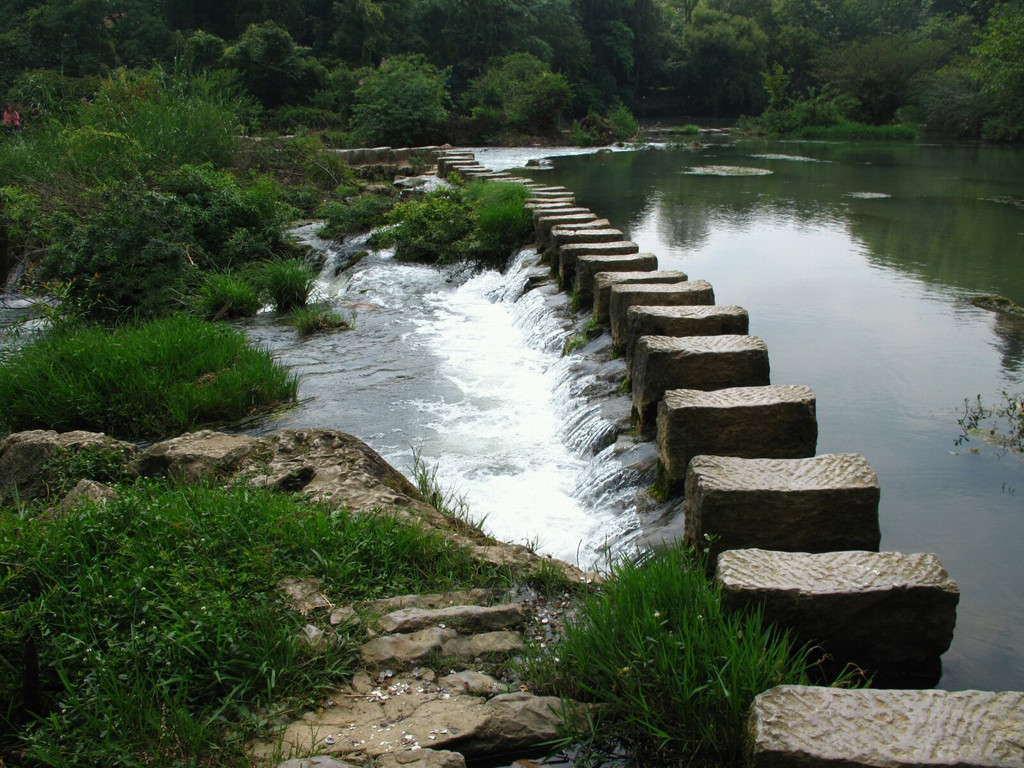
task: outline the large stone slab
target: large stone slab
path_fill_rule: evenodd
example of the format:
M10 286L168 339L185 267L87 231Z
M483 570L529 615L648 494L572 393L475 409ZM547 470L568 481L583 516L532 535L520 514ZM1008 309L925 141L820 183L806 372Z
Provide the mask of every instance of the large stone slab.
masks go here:
M657 256L650 253L639 253L623 255L580 254L576 259L576 272L575 283L580 307L592 306L595 290L595 279L597 274L612 272L656 272L658 264Z
M814 455L817 441L816 402L811 388L795 385L728 388L709 392L690 389L667 390L659 404L657 419L657 442L661 478L668 493L678 492L684 486L688 463L697 455L722 455L749 458L802 458Z
M637 283L620 283L611 286L609 301L609 317L613 349L622 352L625 347L628 309L633 306L650 305L666 306L711 305L715 303L714 292L710 283L701 279L673 284Z
M593 280L593 316L599 323L609 323L611 288L615 285L622 285L639 283L660 284L682 283L688 281L688 276L684 272L672 270L662 270L654 272L645 271L627 272L621 272L613 271L596 273Z
M1024 768L1024 692L857 690L798 686L778 686L755 697L747 722L748 768L936 768Z
M556 226L575 225L597 220L597 215L584 209L574 209L557 212L546 211L539 209L534 211L534 226L538 247L543 250L551 247L550 231Z
M880 489L877 476L866 460L858 454L827 454L802 459L750 459L722 456L696 456L689 462L686 480L685 535L687 541L705 546L710 538L712 557L727 549L754 548L800 552L824 552L840 550L877 550L880 542L878 511Z
M747 335L749 328L749 317L747 311L741 307L733 305L718 306L712 305L692 306L632 306L627 312L627 326L625 352L627 363L631 360L638 339L642 336L670 336L681 337L692 336Z
M767 345L758 337L734 335L703 337L644 336L639 339L633 362L631 378L632 398L632 419L640 426L641 432L650 431L654 426L658 403L666 390L679 388L709 390L736 387L766 386L771 382Z
M722 589L723 604L734 610L761 604L766 620L792 629L801 641L819 644L838 668L850 662L875 676L874 685L935 685L941 673L940 657L952 641L960 591L935 554L851 551L818 553L782 552L763 549L736 549L720 553L715 576Z
M596 243L622 241L626 238L621 230L609 227L598 228L554 227L551 232L552 247L556 250L564 245L576 243Z
M576 262L578 257L585 254L615 256L639 254L639 246L633 241L620 240L611 242L595 243L567 244L558 249L559 275L563 285L569 286L574 282L576 275Z

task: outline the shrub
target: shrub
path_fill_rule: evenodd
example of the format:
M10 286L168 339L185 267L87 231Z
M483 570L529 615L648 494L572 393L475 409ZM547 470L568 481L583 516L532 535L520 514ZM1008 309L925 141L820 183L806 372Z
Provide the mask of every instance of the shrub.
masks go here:
M474 120L483 132L502 127L509 127L532 132L548 132L553 130L561 114L571 103L573 96L572 89L563 75L551 73L544 62L529 53L516 53L489 61L484 73L470 82L464 100Z
M608 116L608 120L610 124L613 138L618 141L623 141L635 138L639 131L639 126L635 118L625 105L619 104L616 108L611 111Z
M277 312L288 312L294 309L305 307L315 282L316 274L311 264L301 259L289 258L271 261L261 265L259 272L261 282L274 307Z
M298 381L274 360L269 352L250 346L244 334L225 326L179 315L155 321L127 324L113 329L75 326L58 328L8 354L0 371L0 429L12 431L37 428L64 430L84 429L136 439L160 437L206 426L235 422L276 405L295 400Z
M738 763L743 751L743 725L753 696L779 683L807 683L807 653L795 651L787 635L764 625L760 613L730 614L722 608L718 587L708 581L702 561L689 550L677 545L650 555L641 565L627 560L617 563L602 591L585 599L554 648L533 648L527 657L525 671L535 684L555 694L599 704L589 720L567 723L571 736L582 740L601 753L623 747L652 760L713 765Z
M223 320L255 316L263 306L263 301L257 288L244 277L231 273L207 273L202 276L198 294L195 300L196 310L200 317L209 320Z
M525 187L519 184L495 183L478 181L467 185L463 191L463 196L475 212L475 243L468 249L470 257L502 267L513 249L527 242L533 234L533 225L531 213L524 205L529 193Z
M395 200L387 195L365 194L338 201L333 200L323 204L318 211L318 216L326 220L319 233L322 238L341 238L348 234L367 231L385 223L387 215L395 205Z
M448 538L386 516L349 514L298 503L289 497L247 488L173 487L149 481L119 488L117 500L56 516L0 513L0 562L17 564L0 584L0 657L12 663L0 665L0 747L25 749L17 764L77 766L118 765L249 765L243 747L253 735L267 735L277 716L308 708L347 680L354 669L360 637L350 626L321 626L331 641L312 647L296 641L303 624L318 620L292 611L274 587L283 578L316 578L331 599L342 601L505 583L505 574L495 566L483 566Z

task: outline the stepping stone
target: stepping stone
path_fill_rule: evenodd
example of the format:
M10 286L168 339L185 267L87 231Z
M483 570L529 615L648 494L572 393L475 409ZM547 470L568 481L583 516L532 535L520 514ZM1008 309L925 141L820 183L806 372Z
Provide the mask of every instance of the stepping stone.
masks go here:
M747 722L748 768L879 768L985 768L1024 767L1024 693L968 691L846 689L803 686L777 686L755 697Z
M855 549L877 551L880 541L878 510L880 490L877 476L866 460L858 454L827 454L809 458L791 459L750 459L722 456L697 456L689 462L686 479L685 540L703 547L710 545L712 558L727 549L755 548L805 552L823 552Z
M689 279L685 272L670 270L662 270L654 272L645 271L629 272L607 272L595 274L593 282L593 313L595 320L601 323L609 323L610 309L611 286L641 283L655 284L676 283L683 283Z
M360 651L364 663L375 665L424 662L436 654L470 659L487 654L505 654L522 650L523 642L518 632L498 631L464 635L453 629L436 627L430 627L412 633L388 635L369 641L361 646Z
M389 613L380 620L380 628L387 633L405 633L414 632L432 626L439 626L457 629L464 632L474 632L502 630L521 625L526 620L526 613L522 606L514 604L488 606L459 605L436 609L405 608Z
M556 226L573 225L597 220L597 215L584 209L567 209L563 211L553 212L540 210L534 211L534 225L538 247L542 250L551 247L550 231Z
M749 317L747 311L741 307L733 305L711 306L632 306L627 312L627 326L625 351L627 362L631 360L638 339L642 336L671 336L676 337L730 335L747 335L749 327Z
M524 208L531 211L541 210L550 211L561 211L570 208L576 208L575 202L570 198L559 198L548 200L527 200L524 204Z
M815 396L810 388L796 384L722 389L708 392L690 389L667 390L658 407L657 436L660 478L669 494L681 490L685 483L687 466L696 455L720 455L750 458L803 458L815 455L817 435Z
M697 280L677 284L629 283L622 283L611 286L609 304L609 315L613 349L620 352L624 351L626 338L626 319L628 310L631 306L644 305L672 306L689 305L711 305L715 303L713 288L707 281Z
M771 383L767 345L758 337L734 335L720 336L695 337L644 336L639 339L632 367L632 415L634 422L639 424L642 433L653 429L658 404L666 390L679 388L709 390L737 387L765 386Z
M613 256L639 254L639 247L635 242L622 240L613 242L595 243L567 244L558 249L559 272L563 285L569 286L574 282L576 270L576 260L579 255L587 254Z
M461 154L446 155L442 156L437 159L437 174L439 178L446 178L456 164L474 163L475 159L473 155L469 153Z
M657 257L650 253L641 253L622 255L604 255L597 253L587 253L576 256L576 284L579 307L590 306L593 302L595 278L599 272L655 272L657 268Z
M717 559L716 579L722 590L723 606L736 610L762 605L765 620L792 629L800 642L818 643L838 668L850 662L872 675L876 687L912 681L924 686L935 685L941 674L940 655L948 649L953 637L960 591L935 554L850 551L818 553L784 552L761 549L736 549L722 552Z
M557 250L564 245L574 243L592 243L621 241L625 238L621 230L610 228L588 228L554 227L551 232L552 247Z

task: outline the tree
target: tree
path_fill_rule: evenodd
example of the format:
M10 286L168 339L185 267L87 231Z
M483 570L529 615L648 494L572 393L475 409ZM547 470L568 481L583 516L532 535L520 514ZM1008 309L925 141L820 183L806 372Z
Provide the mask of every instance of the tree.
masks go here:
M394 146L408 146L433 142L440 138L447 116L448 91L445 81L445 72L428 63L422 55L392 57L382 62L378 70L367 76L355 91L353 134L357 141L364 144L384 144Z
M989 138L1005 140L1019 139L1024 136L1024 5L1018 0L1014 3L996 6L992 11L980 42L973 51L975 59L969 71L980 84L989 114L985 120L984 132Z
M308 103L319 89L323 88L327 81L327 72L321 63L310 55L309 50L296 45L288 31L273 21L257 25L251 25L236 44L226 50L223 59L224 64L239 71L241 83L265 108Z
M490 60L483 74L470 82L464 100L474 118L535 132L549 131L554 128L558 117L572 100L572 89L562 75L552 73L544 62L528 53L518 53Z

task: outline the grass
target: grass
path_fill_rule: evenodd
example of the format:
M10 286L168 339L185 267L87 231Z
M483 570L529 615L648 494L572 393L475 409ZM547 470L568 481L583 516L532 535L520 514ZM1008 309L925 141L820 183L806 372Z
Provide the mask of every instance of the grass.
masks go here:
M209 272L202 275L201 282L195 298L196 311L199 316L209 320L235 319L255 316L263 306L263 300L258 289L245 277L228 272Z
M300 503L285 495L245 488L177 487L150 480L119 486L117 500L57 516L10 508L0 513L0 660L0 764L63 766L248 766L242 749L249 738L267 733L278 717L301 711L348 679L355 667L358 638L347 626L328 627L326 613L298 616L274 589L281 578L315 578L333 602L506 583L503 571L480 563L439 534L384 516L351 514ZM313 648L295 641L305 623L317 624L330 640Z
M371 194L365 194L343 200L333 200L323 204L318 211L318 215L326 221L318 233L321 237L338 239L348 234L367 231L383 224L387 214L395 205L395 199L390 196Z
M854 122L844 121L837 125L821 126L805 126L794 131L791 135L798 138L822 140L876 140L913 141L918 137L918 131L914 126L905 124L877 126Z
M295 400L298 381L265 350L251 346L242 332L182 315L154 321L129 324L111 329L75 325L59 328L8 353L0 370L0 428L12 431L39 428L63 430L85 429L135 439L174 435L206 425L221 425L246 418L261 410Z
M412 478L424 501L449 517L456 523L456 530L469 534L474 537L486 536L484 525L485 519L474 520L464 495L453 488L444 489L437 477L438 469L437 465L429 465L422 457L422 453L414 449L413 453Z
M298 331L301 336L308 336L313 334L339 330L347 330L351 328L351 324L339 313L328 305L307 306L293 311L288 320Z
M265 262L259 269L260 280L276 311L282 313L305 307L314 285L316 275L312 265L302 259L294 258L285 258Z
M626 559L615 565L602 591L584 598L556 647L530 649L523 670L536 686L550 693L599 705L588 717L566 722L566 742L583 742L584 749L603 756L625 750L643 760L702 765L740 765L743 751L743 729L747 710L755 695L777 684L809 682L809 653L796 649L787 635L765 625L759 613L731 614L722 609L718 588L707 580L701 559L688 549L676 545L652 554L640 564Z

